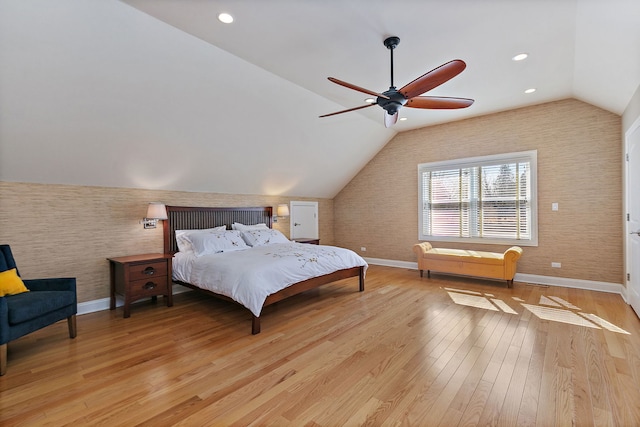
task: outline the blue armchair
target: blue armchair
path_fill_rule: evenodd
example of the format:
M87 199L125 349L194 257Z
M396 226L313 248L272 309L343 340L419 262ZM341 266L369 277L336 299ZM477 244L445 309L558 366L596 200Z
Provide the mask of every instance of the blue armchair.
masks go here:
M0 375L4 375L6 371L7 359L7 343L20 337L64 319L67 319L69 334L70 338L75 338L77 333L76 326L77 299L75 278L52 278L44 279L22 280L29 291L17 294L0 297ZM17 268L9 245L0 245L0 272Z

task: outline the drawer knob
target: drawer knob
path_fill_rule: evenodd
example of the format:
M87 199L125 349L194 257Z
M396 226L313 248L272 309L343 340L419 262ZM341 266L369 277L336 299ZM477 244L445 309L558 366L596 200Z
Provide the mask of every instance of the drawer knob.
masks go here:
M157 285L155 283L151 282L148 282L142 287L147 290L154 289Z
M155 274L155 269L153 267L149 266L143 270L143 274L147 275L151 275Z

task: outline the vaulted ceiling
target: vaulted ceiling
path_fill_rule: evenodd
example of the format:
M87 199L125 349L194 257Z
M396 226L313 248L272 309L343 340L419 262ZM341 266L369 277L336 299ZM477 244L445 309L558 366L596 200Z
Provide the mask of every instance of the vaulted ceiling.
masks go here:
M333 197L397 132L570 97L574 97L620 115L640 83L640 4L637 0L348 0L218 0L28 1L0 0L0 180L43 182L251 194L277 194L313 197ZM380 93L390 86L389 52L381 41L392 34L402 39L394 53L394 84L399 87L451 59L463 59L468 67L461 74L431 91L427 95L474 98L476 102L468 109L444 111L403 108L399 116L407 119L388 129L383 126L383 112L378 106L320 119L319 115L362 105L367 95L327 81L329 75ZM222 24L216 17L226 11L235 17L233 24ZM514 62L511 58L522 51L529 55L525 61Z

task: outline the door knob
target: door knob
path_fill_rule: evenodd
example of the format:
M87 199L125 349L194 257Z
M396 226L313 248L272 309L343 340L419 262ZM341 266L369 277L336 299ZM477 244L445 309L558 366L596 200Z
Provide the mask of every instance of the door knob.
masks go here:
M294 223L294 226L297 226L302 225L298 223Z

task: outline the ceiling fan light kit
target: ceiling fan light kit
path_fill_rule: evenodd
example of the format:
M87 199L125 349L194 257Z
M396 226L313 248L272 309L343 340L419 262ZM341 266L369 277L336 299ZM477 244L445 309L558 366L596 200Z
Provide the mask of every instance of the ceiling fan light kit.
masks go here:
M334 83L376 97L375 101L362 106L327 114L319 117L325 117L366 108L377 104L385 110L384 119L385 126L389 127L397 122L399 110L404 106L423 109L451 109L466 108L473 104L474 99L443 97L419 96L446 82L461 73L467 67L463 60L456 59L448 62L428 72L404 86L398 91L394 85L393 76L394 67L393 60L393 51L398 45L400 41L399 37L393 36L385 39L383 43L390 51L391 84L387 91L378 93L331 77L327 78Z

